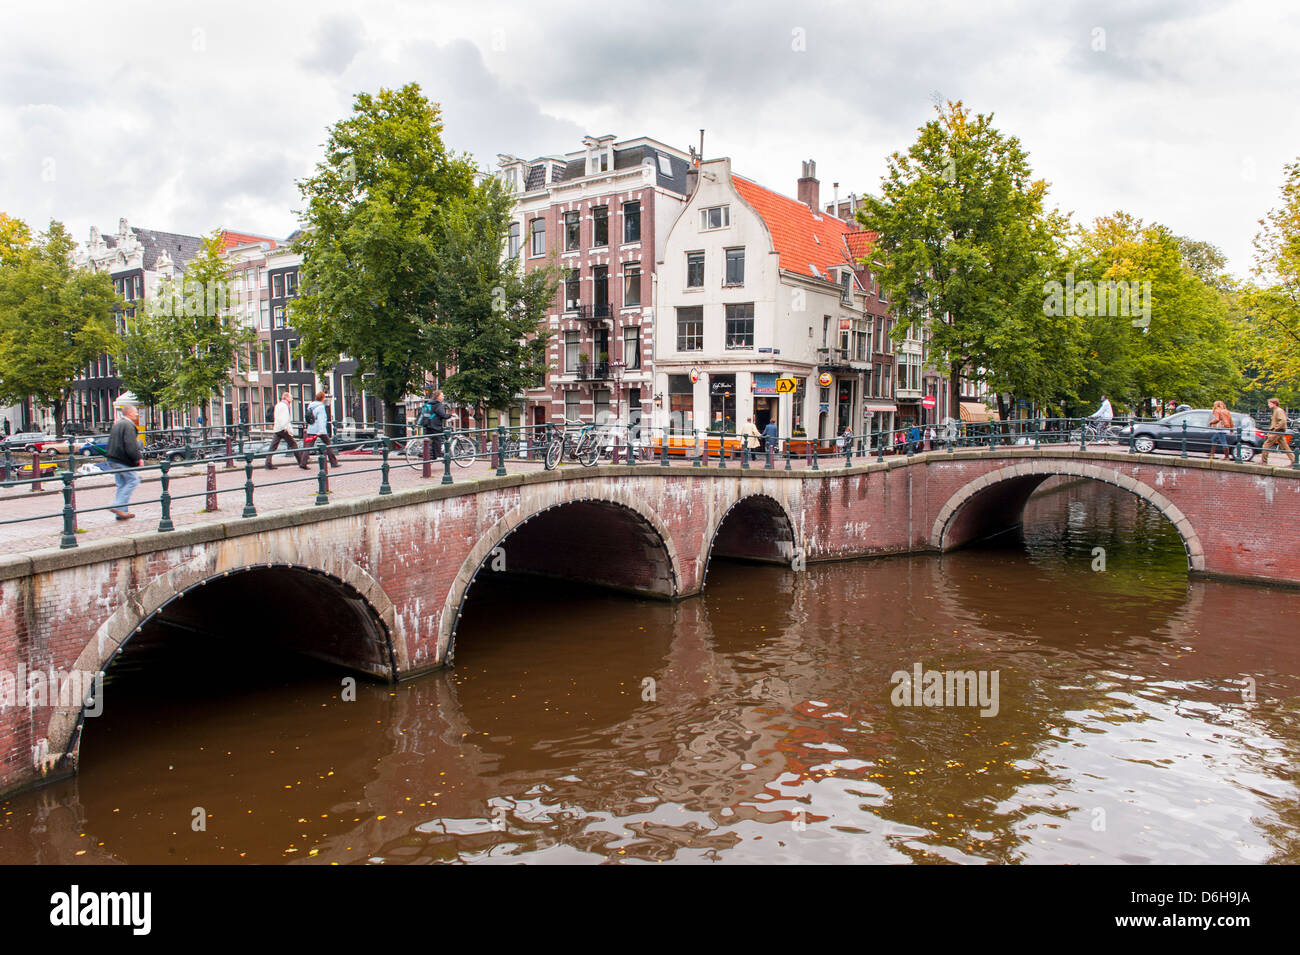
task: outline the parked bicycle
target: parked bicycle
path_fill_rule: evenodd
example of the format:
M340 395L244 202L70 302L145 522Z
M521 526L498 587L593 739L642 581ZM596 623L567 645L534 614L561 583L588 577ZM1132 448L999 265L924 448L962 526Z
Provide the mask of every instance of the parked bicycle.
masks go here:
M1116 426L1109 422L1093 421L1084 419L1082 426L1071 431L1069 439L1071 444L1078 445L1082 437L1087 443L1096 444L1118 443L1121 439Z
M449 449L452 461L462 467L469 467L480 455L473 439L450 428L442 435L442 440ZM404 456L408 465L416 469L422 469L424 461L424 440L434 441L432 436L416 436L407 440L403 450ZM432 462L437 463L442 460L442 455L432 456Z
M545 469L552 470L563 460L574 460L586 467L595 466L600 452L600 437L594 425L587 424L576 430L567 428L558 430L552 437L547 447L544 462Z

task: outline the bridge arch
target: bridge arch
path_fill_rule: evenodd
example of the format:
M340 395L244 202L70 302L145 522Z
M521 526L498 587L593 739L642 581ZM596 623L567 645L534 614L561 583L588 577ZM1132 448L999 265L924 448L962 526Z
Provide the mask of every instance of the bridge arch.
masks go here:
M768 563L789 564L796 548L795 523L785 506L774 497L763 493L743 494L733 501L711 526L705 537L706 548L702 563L701 588L705 584L713 556Z
M944 553L1007 526L1007 514L1019 517L1030 495L1046 479L1053 476L1071 476L1107 483L1134 494L1151 504L1174 526L1184 545L1190 570L1202 572L1205 568L1204 550L1200 537L1182 510L1160 491L1115 469L1077 461L1050 459L1026 461L991 471L969 482L952 495L938 512L930 532L930 546Z
M350 561L331 560L325 568L302 560L269 560L252 564L229 564L230 549L216 548L155 578L126 600L95 632L70 668L85 674L105 671L130 640L171 605L210 586L221 587L223 582L252 575L271 573L279 575L278 582L292 580L297 593L330 602L327 606L308 604L304 631L315 640L322 633L313 623L345 621L359 628L361 654L349 658L322 641L315 647L292 647L320 658L387 680L395 680L405 665L406 651L394 627L394 606L378 582L363 569ZM36 756L37 769L44 774L61 767L75 772L84 723L85 701L52 707L43 748Z
M634 593L670 599L680 596L681 567L675 542L664 521L643 502L617 488L604 488L599 495L582 495L569 499L520 503L481 534L460 567L448 591L441 616L435 659L447 665L454 664L455 638L468 594L480 571L502 558L506 572L522 572L582 581ZM513 537L519 545L512 554L504 547ZM544 561L538 549L545 547Z

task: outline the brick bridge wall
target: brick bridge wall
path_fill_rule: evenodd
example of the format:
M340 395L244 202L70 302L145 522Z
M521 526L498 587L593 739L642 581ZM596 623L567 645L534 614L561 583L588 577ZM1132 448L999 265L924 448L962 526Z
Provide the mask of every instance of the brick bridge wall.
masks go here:
M711 554L784 561L799 552L809 561L950 549L1016 522L1027 495L1051 474L1073 475L1113 483L1152 502L1180 530L1193 572L1300 585L1300 472L1113 452L1009 451L936 453L820 472L661 468L651 465L524 473L458 485L432 487L253 518L100 542L70 550L0 558L0 792L75 770L83 712L79 697L32 708L5 697L4 675L45 670L102 671L129 637L169 613L199 619L220 604L272 614L284 600L308 601L311 609L287 644L386 679L409 676L450 662L462 601L480 568L552 574L667 598L687 597L701 590Z

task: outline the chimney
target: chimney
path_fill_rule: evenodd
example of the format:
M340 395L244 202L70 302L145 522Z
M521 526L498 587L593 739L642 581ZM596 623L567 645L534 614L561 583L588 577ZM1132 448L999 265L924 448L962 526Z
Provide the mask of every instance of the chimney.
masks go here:
M690 159L685 177L687 193L688 197L693 196L698 184L699 176L699 164L701 157L696 151L694 146L689 147Z
M839 182L833 182L833 199L834 215L841 218L839 198Z
M814 213L818 213L820 199L819 182L816 177L815 163L812 159L802 163L803 176L797 182L797 197L799 201L807 205Z

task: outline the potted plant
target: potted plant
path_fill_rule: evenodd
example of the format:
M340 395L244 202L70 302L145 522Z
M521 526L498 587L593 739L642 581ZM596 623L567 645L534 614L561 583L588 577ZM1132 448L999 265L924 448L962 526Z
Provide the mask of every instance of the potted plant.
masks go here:
M599 362L603 364L607 364L609 359L609 354L606 350L599 353L598 358Z
M579 352L578 359L580 364L584 364L588 363L590 358L589 354L583 352Z

